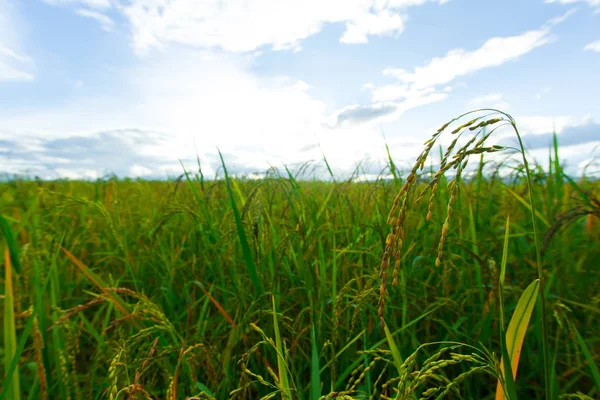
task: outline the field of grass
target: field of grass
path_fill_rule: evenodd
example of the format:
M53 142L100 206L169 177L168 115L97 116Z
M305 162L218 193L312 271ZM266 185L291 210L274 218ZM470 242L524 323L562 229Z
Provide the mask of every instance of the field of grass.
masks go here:
M559 162L559 145L549 151L549 169L520 163L484 167L485 155L502 149L481 143L498 123L511 123L507 116L498 113L462 127L456 134L478 134L465 148L451 145L441 174L424 162L424 170L400 171L391 159L383 178L373 181L304 179L300 170L273 171L261 180L233 178L222 169L221 180L206 179L200 171L190 171L177 181L98 180L94 182L15 180L0 184L2 327L0 399L293 399L462 398L467 399L600 398L600 203L600 182L587 177L566 177ZM474 172L457 180L468 156ZM425 145L437 153L434 140Z

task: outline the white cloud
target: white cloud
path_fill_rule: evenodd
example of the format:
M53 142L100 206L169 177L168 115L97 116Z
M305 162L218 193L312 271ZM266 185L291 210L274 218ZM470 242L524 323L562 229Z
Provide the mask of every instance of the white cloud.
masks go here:
M600 6L600 0L547 0L544 2L549 3L554 3L569 4L582 3L586 3L591 6L596 7L596 6Z
M109 0L42 0L46 3L53 6L71 6L75 5L80 6L84 6L95 9L104 9L111 8L113 1Z
M109 32L113 31L115 27L115 24L113 20L107 16L99 12L86 9L78 9L75 13L81 16L93 19L98 22L101 26L102 30Z
M98 173L96 170L77 168L58 168L53 171L59 176L73 180L98 179Z
M595 41L588 44L584 47L584 50L589 51L587 50L591 51L600 52L600 40L596 41Z
M571 176L576 175L581 176L586 165L591 163L586 170L586 176L589 177L596 175L600 172L600 164L597 159L593 163L593 156L598 154L597 150L594 152L593 148L598 149L600 145L600 141L564 146L560 144L560 137L559 139L559 157L562 161L566 161L566 168L565 172ZM549 157L548 156L548 146L530 150L527 154L531 165L533 160L544 169L548 170Z
M520 35L508 37L496 37L488 40L479 49L472 51L466 51L462 49L455 49L450 51L443 57L436 57L423 67L417 67L412 73L401 69L390 69L385 72L390 75L415 88L420 89L448 83L461 76L467 75L481 69L498 66L515 59L530 52L535 48L545 45L550 40L550 32L548 28L543 28L526 32Z
M120 88L111 96L97 96L92 87L72 101L41 110L37 109L0 110L1 128L14 133L8 136L20 142L78 137L94 137L98 132L134 128L164 132L166 140L151 140L146 130L131 146L139 154L160 159L171 165L181 158L195 158L197 148L201 156L216 153L217 145L222 151L237 155L240 163L260 169L267 166L266 161L276 163L303 160L313 155L300 154L299 149L304 145L317 143L324 132L325 104L311 96L309 86L303 82L285 78L270 78L258 77L250 72L244 59L230 55L202 54L194 51L173 49L149 57L132 69L122 71L114 76L113 81L106 81L104 85Z
M31 59L25 56L20 55L16 53L12 50L6 47L0 46L0 55L5 57L14 59L15 60L23 63L27 63L31 62Z
M346 24L346 30L340 40L343 43L368 43L368 36L372 35L401 34L404 28L404 20L400 14L385 10L377 14L368 13L361 16L355 20Z
M436 90L432 87L424 88L416 88L413 86L406 84L393 84L374 88L372 91L372 102L388 102L403 99L411 99L423 97L432 93Z
M153 172L152 170L144 166L136 164L135 164L130 167L130 171L129 172L130 176L135 178L147 176L151 175Z
M163 0L132 0L121 9L129 21L131 26L134 47L141 52L172 42L206 48L219 47L228 51L239 52L253 51L263 46L271 46L275 49L296 48L298 42L321 31L327 23L347 23L347 28L341 40L347 43L364 43L370 35L396 34L402 32L404 21L397 11L407 7L424 4L426 0L398 1L364 0L307 0L300 2L293 0L282 0L274 2L267 0L226 0L209 2L204 0L174 0L166 4ZM444 0L437 0L439 4Z
M277 78L260 77L252 73L247 58L230 54L209 54L196 51L170 48L163 52L150 54L134 67L115 73L112 79L104 82L106 87L116 86L120 89L111 96L97 96L92 85L69 102L42 109L0 109L0 120L9 140L17 141L21 147L37 144L26 152L30 160L44 154L65 158L65 154L48 154L44 143L55 139L54 148L67 148L93 158L94 164L54 165L66 177L92 176L91 168L95 168L100 175L117 169L121 174L151 176L178 175L181 171L180 158L188 168L194 168L196 153L200 156L205 174L213 175L218 166L217 147L222 151L230 169L249 173L264 171L271 165L279 166L321 159L320 145L336 173L347 173L359 160L385 158L385 149L379 127L369 124L357 124L334 130L326 128L328 112L325 103L313 97L309 85L303 82L283 77ZM435 101L447 94L435 94L431 97L416 98L393 103L398 114L421 103ZM406 158L418 153L418 149L404 146L397 152ZM36 171L41 177L45 167L38 165ZM126 128L140 128L139 132L129 132ZM165 134L153 137L151 131Z
M390 101L386 103L379 102L375 102L368 106L352 105L344 107L335 111L329 116L327 125L331 128L342 128L362 126L372 127L377 123L396 120L407 111L425 105L445 100L448 96L447 93L432 93L418 93L414 95L410 95L399 101Z
M393 68L383 72L398 81L386 86L364 85L371 92L372 103L365 106L354 105L343 107L331 113L323 102L312 96L310 86L303 82L283 77L273 79L251 73L249 58L235 53L249 51L265 46L281 49L300 50L303 39L322 30L325 24L337 22L347 25L340 40L354 43L367 41L374 35L391 35L402 33L405 7L422 4L426 0L333 0L326 2L308 0L300 6L295 2L272 3L266 0L245 0L242 5L230 0L220 2L173 0L162 6L159 0L145 0L146 7L142 7L142 0L129 0L125 3L103 1L47 0L55 5L70 5L80 15L94 19L114 29L114 21L105 14L106 10L123 12L131 23L132 37L137 50L163 47L164 52L149 52L130 69L118 71L104 83L105 88L119 88L111 95L94 93L93 83L86 81L86 89L79 92L76 99L44 109L0 110L2 127L14 132L12 139L32 143L51 138L99 137L99 132L131 127L164 132L164 140L154 140L149 131L140 131L139 137L130 135L128 144L137 153L160 160L155 164L129 159L123 170L135 176L182 172L177 159L194 159L197 150L203 161L215 154L217 145L232 163L260 171L266 169L267 163L292 163L322 156L315 143L320 143L330 162L340 168L349 167L358 160L386 152L376 123L397 118L410 109L446 99L458 85L457 77L513 60L550 40L549 27L506 38L494 38L473 51L455 50L410 72ZM112 166L108 155L104 165L88 164L84 170L60 170L73 176L93 176L92 165L102 171ZM5 58L24 63L30 61L18 47L6 47ZM233 53L212 53L171 45L181 43L202 47L220 47ZM534 131L547 122L529 119ZM448 70L450 74L440 74L440 69Z
M34 80L34 76L31 70L33 66L33 62L29 57L22 55L20 49L21 45L20 18L13 5L9 1L0 0L0 82L5 81L18 81L25 82Z
M510 108L510 104L504 99L502 94L496 93L477 97L468 102L468 107L477 109L478 108L493 108L505 111Z
M399 82L377 87L371 84L367 87L372 93L372 107L380 104L395 105L397 112L380 115L379 110L374 109L373 120L398 118L406 110L446 99L454 86L460 86L455 79L470 74L482 69L499 66L509 61L513 61L550 41L550 27L563 21L574 12L570 10L561 16L550 19L540 28L536 30L531 30L519 35L504 37L497 37L489 39L480 47L471 51L460 49L451 50L443 57L436 57L421 67L417 67L411 72L401 68L385 68L382 73L397 80ZM474 99L468 104L474 108L488 106L506 110L510 105L499 94L495 94ZM348 108L339 110L333 117L341 115L347 118ZM352 106L363 116L366 107Z
M102 30L109 32L114 31L116 25L114 21L103 12L111 10L118 10L122 8L121 3L117 0L42 0L46 3L52 6L77 7L74 11L77 15L95 20L100 24Z
M550 27L564 21L575 10L570 10L561 16L550 19L545 25L536 30L531 30L519 35L504 37L495 37L488 40L479 48L470 52L460 48L448 51L444 57L436 57L422 67L417 67L411 72L401 68L390 68L383 70L384 74L398 79L402 84L389 89L397 92L399 96L407 92L425 89L452 82L458 77L465 76L482 69L498 66L517 59L550 41Z
M534 98L538 100L542 98L544 96L551 92L551 88L549 87L544 87L542 90L534 95Z
M31 64L31 60L24 56L18 54L9 48L5 47L0 44L0 81L23 81L25 82L34 80L34 75L21 69L21 67L27 67Z
M480 48L472 51L461 49L450 50L444 57L436 57L422 67L417 67L411 72L398 68L388 68L383 70L383 74L396 79L400 82L378 87L370 86L373 104L382 103L391 103L402 106L398 108L399 112L392 114L385 114L385 118L396 118L408 109L443 100L448 97L448 93L454 89L449 84L457 78L482 69L501 65L530 52L534 49L547 43L550 38L550 31L548 26L557 23L557 19L553 19L540 29L526 32L520 35L508 37L498 37L487 40ZM510 105L498 95L493 95L475 99L469 104L473 107L479 107L485 105L506 110ZM379 119L383 117L378 115L374 118Z
M149 66L138 69L131 78L136 92L146 103L154 108L153 115L158 125L178 134L183 141L194 133L189 131L196 128L198 144L261 148L268 153L285 153L291 145L302 143L318 128L325 106L322 102L313 99L310 94L310 88L305 82L282 78L258 78L240 66L243 61L233 58L188 53L173 59L162 59Z
M556 25L561 23L566 20L566 19L572 15L577 12L577 8L572 8L560 16L554 17L548 20L546 26Z
M587 124L590 122L590 117L586 117L578 119L568 116L520 116L515 118L518 127L521 133L526 134L540 134L552 132L561 133L566 127L574 127Z
M396 8L400 8L412 6L417 6L422 5L428 2L436 2L436 0L379 0L381 1L375 1L373 7L376 9L381 9L386 6ZM437 0L438 4L445 4L450 0Z
M392 103L376 103L368 106L353 105L347 106L333 112L329 119L328 126L332 128L355 126L367 123L371 123L377 120L388 117L391 115L395 115L397 111L397 105Z

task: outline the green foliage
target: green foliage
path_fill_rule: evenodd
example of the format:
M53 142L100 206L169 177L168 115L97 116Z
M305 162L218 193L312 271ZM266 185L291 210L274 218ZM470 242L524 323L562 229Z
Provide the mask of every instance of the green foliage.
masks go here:
M476 174L449 185L451 169L438 176L436 199L417 203L417 195L431 188L423 176L416 176L414 192L406 198L404 244L394 286L385 287L385 325L379 318L381 283L379 268L390 228L385 219L405 180L387 147L389 181L382 176L374 181L344 180L323 160L323 168L331 180L307 179L308 166L271 172L260 181L233 176L223 161L224 179L208 180L203 174L185 171L184 182L118 180L41 182L22 180L0 184L3 245L9 248L13 282L12 293L2 293L4 305L11 300L16 337L8 337L19 362L0 349L4 362L0 376L19 373L21 398L158 399L294 398L311 400L333 398L492 398L501 372L499 359L513 351L498 332L507 332L499 315L516 316L518 301L526 287L543 273L547 330L541 326L537 304L522 344L516 379L510 390L521 398L543 398L546 390L542 343L550 344L555 395L597 398L600 345L600 260L598 210L599 183L589 178L565 177L556 142L551 150L551 171L524 167L521 161L494 165L475 152L480 163ZM493 125L479 119L461 129L484 128L493 130ZM534 234L534 221L539 235L547 235L541 256ZM443 250L440 254L440 231L445 226ZM453 202L451 219L446 204Z

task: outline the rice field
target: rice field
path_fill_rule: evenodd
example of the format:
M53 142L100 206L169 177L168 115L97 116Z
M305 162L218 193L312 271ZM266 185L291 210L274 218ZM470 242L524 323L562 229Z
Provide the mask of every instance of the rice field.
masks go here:
M0 184L2 330L0 399L459 399L600 398L600 182L591 177L564 174L557 140L549 151L546 169L520 156L508 164L488 163L486 157L513 150L487 144L498 125L514 126L510 116L495 112L467 121L470 117L454 120L432 136L410 171L396 166L393 155L378 179L367 181L336 178L325 159L319 164L331 174L330 179L314 179L305 168L272 169L259 180L229 175L225 159L219 177L206 177L200 168L186 171L178 180L150 181L111 178L88 181L17 179ZM460 139L441 149L437 165L427 161L438 149L441 134Z

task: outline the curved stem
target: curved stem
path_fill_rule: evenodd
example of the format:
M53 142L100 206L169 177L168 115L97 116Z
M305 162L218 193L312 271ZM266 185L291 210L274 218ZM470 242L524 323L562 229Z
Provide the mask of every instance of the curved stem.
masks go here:
M534 240L536 255L537 270L540 287L541 313L542 343L543 353L545 398L549 400L550 392L550 381L549 360L547 334L547 325L546 327L547 318L546 313L547 313L545 289L545 280L543 274L541 258L541 254L538 241L538 232L535 212L533 191L531 182L531 178L528 164L522 140L515 122L509 115L509 117L518 139L525 168L528 184L529 199L531 206L531 215L534 233Z
M549 400L550 390L549 349L547 333L547 311L545 289L545 281L543 273L540 248L539 246L538 233L535 211L535 204L531 176L527 159L525 153L525 149L518 129L515 120L508 114L500 110L492 108L484 108L480 109L474 110L465 113L453 120L454 121L473 113L484 111L491 111L505 116L510 122L517 136L526 173L530 205L530 209L534 235L534 242L536 254L536 263L540 289L541 313L542 345L544 372L544 376L545 398Z

